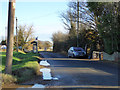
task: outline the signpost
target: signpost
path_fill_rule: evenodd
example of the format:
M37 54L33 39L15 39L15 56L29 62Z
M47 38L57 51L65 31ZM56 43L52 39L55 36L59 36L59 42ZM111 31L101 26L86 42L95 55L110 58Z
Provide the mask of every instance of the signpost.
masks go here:
M38 53L38 36L37 38L36 36L35 41L31 42L32 45L33 43L33 53Z

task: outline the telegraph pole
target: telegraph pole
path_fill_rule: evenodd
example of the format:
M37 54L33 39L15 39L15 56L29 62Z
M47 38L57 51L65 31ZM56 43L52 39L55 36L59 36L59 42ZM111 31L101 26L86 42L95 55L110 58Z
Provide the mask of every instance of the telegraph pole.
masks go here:
M14 37L13 39L14 35L14 23L15 9L15 0L9 0L9 5L8 18L8 26L7 39L7 46L6 59L5 73L8 74L12 74L12 66L13 52L13 41Z
M17 20L18 20L16 16L16 49L18 53L18 35L17 24Z
M77 47L79 47L79 43L78 40L79 36L78 38L79 26L79 0L77 0Z
M6 45L7 43L7 34L6 36L7 31L7 27L5 27L5 35Z

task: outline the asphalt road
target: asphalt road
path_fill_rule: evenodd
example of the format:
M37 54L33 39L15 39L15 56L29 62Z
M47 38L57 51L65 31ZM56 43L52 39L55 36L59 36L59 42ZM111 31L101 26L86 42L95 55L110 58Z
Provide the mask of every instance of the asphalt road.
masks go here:
M108 63L104 63L97 61L81 60L71 60L71 58L66 59L68 60L48 60L48 61L50 64L50 68L52 72L52 76L55 77L56 77L60 80L52 80L46 85L51 86L64 86L62 87L69 86L90 86L88 87L92 86L111 87L109 88L113 87L117 87L119 86L118 83L118 70L119 70L117 65L115 65ZM65 56L57 53L45 52L38 52L45 58L68 58Z

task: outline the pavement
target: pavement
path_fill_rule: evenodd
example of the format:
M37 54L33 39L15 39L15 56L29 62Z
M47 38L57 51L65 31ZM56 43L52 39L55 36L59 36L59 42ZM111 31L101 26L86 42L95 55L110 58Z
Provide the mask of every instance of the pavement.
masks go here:
M63 87L65 88L75 87L90 88L88 87L97 88L118 88L119 85L118 80L119 80L118 76L118 72L120 72L120 70L117 65L114 65L109 63L105 63L97 61L91 60L85 60L81 59L67 58L67 56L61 55L63 54L48 52L39 52L41 56L47 59L48 57L48 60L47 60L50 64L50 68L52 72L52 76L57 78L60 80L52 80L47 83L47 87L52 88L59 88ZM53 60L49 58L54 58L54 60ZM65 59L66 57L66 60L62 60L63 58ZM56 61L55 59L56 57ZM61 61L60 59L61 57Z

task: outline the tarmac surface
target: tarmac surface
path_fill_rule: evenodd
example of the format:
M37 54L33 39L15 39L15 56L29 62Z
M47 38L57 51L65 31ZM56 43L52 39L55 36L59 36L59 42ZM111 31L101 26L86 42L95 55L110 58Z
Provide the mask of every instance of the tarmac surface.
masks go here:
M67 58L67 57L63 55L58 53L46 52L39 52L41 56L47 59L48 58L47 62L48 61L50 65L49 69L50 68L52 72L51 72L53 77L58 78L58 80L52 80L47 83L47 86L50 87L61 87L59 86L66 87L86 87L103 88L118 88L119 84L118 82L119 80L118 76L118 72L120 72L120 70L117 65L115 65L108 63L104 63L99 61L93 60L76 59L72 58ZM56 61L55 59L53 60L49 58L51 58L56 58ZM66 57L66 60L62 60L62 58L65 59Z

